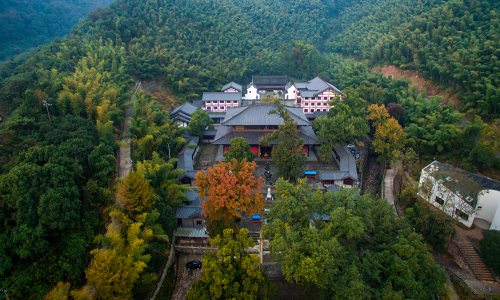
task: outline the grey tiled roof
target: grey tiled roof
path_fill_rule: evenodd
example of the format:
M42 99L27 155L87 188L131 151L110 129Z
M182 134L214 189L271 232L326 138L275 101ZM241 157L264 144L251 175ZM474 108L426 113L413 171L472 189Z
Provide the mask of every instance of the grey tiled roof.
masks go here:
M348 171L319 171L319 179L323 181L324 180L342 180L348 178L350 178L349 173Z
M181 113L185 114L190 116L191 115L199 108L195 106L190 103L187 102L174 108L170 114L171 117L176 114Z
M186 219L191 218L198 215L202 215L202 209L201 207L191 206L180 206L182 207L178 207L176 211L176 218L179 219Z
M260 138L271 132L272 131L253 130L239 131L235 131L230 127L221 125L218 129L217 133L212 143L218 145L229 145L231 142L231 140L237 137L242 137L246 139L250 145L255 145L259 144ZM299 136L302 140L305 145L317 145L318 141L316 136L311 126L300 126L299 129ZM277 141L271 141L270 144L272 145L277 143Z
M307 82L299 82L295 83L295 85L300 91L300 95L303 97L314 97L324 91L330 88L342 95L346 95L343 93L337 88L333 85L329 83L318 77L316 77L311 80Z
M285 86L288 82L288 77L286 76L252 76L252 81L255 85L260 86L258 85L269 86Z
M193 171L194 171L193 156L197 146L199 142L199 138L197 137L192 137L188 143L188 144L184 146L182 150L179 153L177 157L178 161L177 162L177 168L182 169L186 171L186 175L189 176L188 172Z
M276 110L276 106L271 104L253 104L245 107L229 108L227 110L225 119L221 124L230 126L243 125L283 125L283 119L276 113L270 113L274 110ZM287 110L290 116L298 126L305 126L312 124L306 119L301 107L286 107Z
M242 96L241 92L230 93L222 92L204 92L202 97L202 101L241 101Z
M334 148L336 153L339 155L340 159L339 163L339 167L340 171L344 171L348 173L349 177L351 177L353 180L358 181L358 178L355 159L348 149L345 146L337 145Z
M231 82L227 84L222 87L221 91L223 92L228 89L233 88L241 92L242 90L242 86L240 84L233 82Z
M198 238L208 238L208 233L206 229L207 228L187 228L179 227L181 228L177 228L174 234L175 236L179 237Z

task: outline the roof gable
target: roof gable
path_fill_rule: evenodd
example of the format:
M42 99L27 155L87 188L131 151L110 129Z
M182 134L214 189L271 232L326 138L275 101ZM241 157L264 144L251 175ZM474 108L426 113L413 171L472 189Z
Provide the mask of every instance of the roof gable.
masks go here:
M242 90L242 86L240 84L233 82L231 82L227 84L222 87L221 91L223 92L231 88L235 89L241 92Z

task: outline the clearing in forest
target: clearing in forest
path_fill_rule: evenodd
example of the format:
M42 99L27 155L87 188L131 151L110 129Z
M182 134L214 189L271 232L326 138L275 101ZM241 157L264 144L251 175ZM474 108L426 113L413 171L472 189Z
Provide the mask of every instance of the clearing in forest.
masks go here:
M372 73L381 73L385 76L397 79L409 79L411 86L413 86L419 91L425 93L428 97L437 96L441 97L443 103L451 106L457 109L461 106L462 103L455 93L444 91L442 89L439 85L434 83L431 81L426 79L422 76L415 70L403 70L396 66L392 65L388 65L380 67L376 67L372 69Z

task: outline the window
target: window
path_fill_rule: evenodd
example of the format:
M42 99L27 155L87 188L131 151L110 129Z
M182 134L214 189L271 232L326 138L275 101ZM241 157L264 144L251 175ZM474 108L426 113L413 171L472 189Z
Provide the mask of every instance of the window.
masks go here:
M196 224L197 226L201 226L202 224L202 220L196 220Z
M441 198L436 196L435 200L434 201L441 205L444 205L444 200Z
M220 106L219 109L224 110L224 106Z
M469 217L469 215L462 211L458 209L455 209L455 214L465 221L467 221Z
M308 109L304 109L304 112L307 113L310 111Z
M233 103L235 103L235 104L239 102L236 100L234 100Z
M311 112L315 112L315 109L311 109Z

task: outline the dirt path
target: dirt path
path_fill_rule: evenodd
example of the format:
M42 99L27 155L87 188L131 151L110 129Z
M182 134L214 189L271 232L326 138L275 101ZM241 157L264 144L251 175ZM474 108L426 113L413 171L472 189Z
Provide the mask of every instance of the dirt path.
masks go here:
M124 124L122 130L122 135L121 144L118 155L119 159L118 166L118 177L123 178L129 174L132 168L132 163L130 149L130 142L129 131L134 113L133 102L135 96L137 92L141 86L141 82L137 82L134 89L134 94L130 97L129 106L125 111L125 119Z
M456 94L449 92L443 91L440 86L426 79L420 75L417 71L411 70L403 70L396 66L392 65L388 65L381 67L376 67L372 69L372 73L382 73L385 77L389 77L399 79L408 79L413 87L429 96L439 96L442 98L442 102L451 106L458 109L461 105L461 101Z

